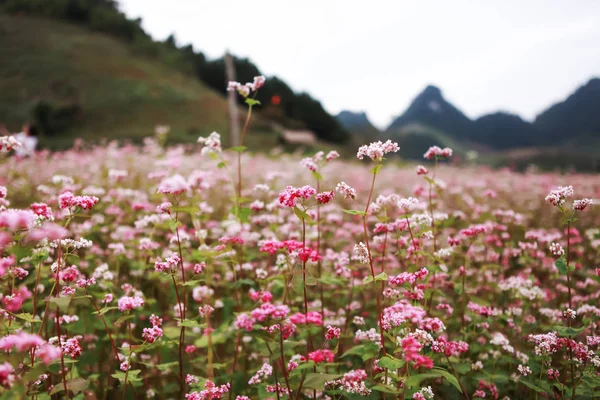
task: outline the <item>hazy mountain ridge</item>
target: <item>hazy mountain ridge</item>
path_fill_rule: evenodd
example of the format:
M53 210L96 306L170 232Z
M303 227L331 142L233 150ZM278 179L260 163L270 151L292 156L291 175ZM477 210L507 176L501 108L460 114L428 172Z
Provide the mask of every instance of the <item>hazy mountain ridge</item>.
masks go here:
M388 126L382 137L400 137L408 135L427 135L430 129L436 131L438 139L446 137L474 149L495 150L506 150L527 147L548 147L566 143L569 147L584 146L586 141L600 142L600 78L594 78L580 87L563 101L552 106L539 114L533 122L525 121L518 115L500 111L482 116L473 120L445 99L440 89L432 85L427 86L412 102L407 109ZM369 121L366 114L355 114L342 111L337 117L341 124L348 130L354 133L363 130L364 121Z

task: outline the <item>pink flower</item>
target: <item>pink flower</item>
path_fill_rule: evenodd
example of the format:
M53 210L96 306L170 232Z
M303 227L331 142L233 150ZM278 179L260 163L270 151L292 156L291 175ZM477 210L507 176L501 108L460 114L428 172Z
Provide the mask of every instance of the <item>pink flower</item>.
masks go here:
M345 199L351 198L354 199L356 198L356 190L345 183L346 182L341 181L343 182L339 182L336 186L336 191L342 195L343 195Z
M573 209L577 211L582 211L593 204L592 200L588 198L586 198L579 200L575 200L573 203Z
M370 158L374 161L381 161L384 155L388 153L395 152L399 151L399 147L397 143L388 140L384 143L380 141L374 142L368 145L364 145L360 147L357 153L357 158L362 160L366 156Z
M79 207L85 210L89 210L98 203L99 199L95 196L74 196L71 191L66 191L59 196L59 205L60 209L65 209L75 207Z
M43 203L34 203L30 205L30 208L36 215L41 216L47 219L51 219L52 217L52 212L50 208L47 204Z
M141 297L137 296L125 296L121 298L120 298L118 302L118 307L120 311L127 311L142 307L145 303L145 302Z
M325 204L329 203L333 199L335 195L333 191L328 191L330 192L322 192L317 194L316 196L317 202L321 204Z
M316 193L315 189L307 185L301 188L296 188L292 186L288 186L284 192L280 193L279 198L279 203L287 207L294 208L298 199L308 199Z
M168 195L168 194L175 195L179 195L189 191L190 187L187 181L180 175L176 174L168 178L163 179L159 186L157 191L159 194L163 194Z
M451 157L453 153L452 149L451 149L447 147L443 149L437 146L431 146L424 155L424 158L429 159L431 159L435 157Z
M333 362L335 356L334 353L330 350L326 349L322 349L320 350L314 351L308 354L308 359L313 361L317 364L324 362L330 363Z
M327 327L326 337L325 335L326 340L330 340L334 338L340 339L341 329L339 328L330 326L329 324Z
M551 192L546 196L545 200L555 206L561 206L565 203L566 198L572 196L574 193L572 186L567 186L563 187L559 187L558 189L551 190Z
M418 165L416 169L417 175L426 175L430 172L422 165Z

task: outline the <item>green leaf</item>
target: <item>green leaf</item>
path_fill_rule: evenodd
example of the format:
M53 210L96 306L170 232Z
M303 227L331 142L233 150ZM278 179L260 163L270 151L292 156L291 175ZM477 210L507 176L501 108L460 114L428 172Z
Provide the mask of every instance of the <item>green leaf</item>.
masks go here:
M348 214L353 215L365 215L367 214L363 211L357 210L349 210L343 209L342 211Z
M369 275L370 276L368 276L364 279L362 280L363 284L368 284L373 282L374 281L373 277Z
M371 173L375 175L376 175L380 172L382 165L383 164L378 163L371 169Z
M312 171L312 174L314 178L318 181L322 181L323 179L322 175L318 172L316 171Z
M53 297L46 301L58 307L60 311L60 312L65 313L67 310L71 300L71 297Z
M72 391L74 395L76 395L84 390L88 388L90 382L83 378L76 378L66 382L67 390ZM51 390L50 395L52 395L64 391L64 385L62 383L55 385L53 389Z
M422 381L426 379L433 378L443 377L451 384L460 392L462 393L459 382L456 377L455 377L447 371L441 368L434 367L430 372L414 375L409 378L405 383L410 387L420 387Z
M332 276L323 276L318 280L322 283L326 285L340 285L344 283L338 278L333 276Z
M234 204L232 208L232 214L237 215L241 222L245 223L249 221L249 217L252 211L250 208L238 206L239 205Z
M227 162L223 161L222 161L218 163L217 166L220 169L224 168L227 164Z
M539 393L546 393L547 391L539 386L528 380L522 379L520 379L519 382L523 383L523 384L531 389Z
M299 219L301 220L310 221L311 219L309 215L307 213L296 206L294 206L294 212Z
M324 385L325 383L339 378L342 375L336 374L329 374L311 373L307 373L303 386L310 389L320 390L324 390Z
M179 323L178 326L190 327L195 328L204 328L206 325L202 323L202 324L196 321L188 319L185 320Z
M317 285L318 282L316 278L312 276L307 276L306 279L306 285L309 286L313 286Z
M34 323L41 322L41 320L40 319L35 317L31 314L27 313L21 313L19 314L14 314L14 316L18 318L27 321L25 322Z
M249 105L249 106L260 105L261 103L261 102L255 99L250 98L246 98L245 103Z
M127 378L129 382L137 382L142 380L142 378L138 377L138 376L141 371L142 370L129 370L127 373ZM126 374L126 372L119 371L111 375L113 378L121 380L119 381L124 381Z
M381 367L386 368L391 370L395 370L401 368L405 365L405 361L400 359L398 359L392 356L386 355L379 360L378 365Z
M585 331L586 327L575 328L557 325L551 327L552 330L557 332L559 335L564 337L575 336Z
M112 307L105 307L101 309L99 313L96 311L95 311L91 314L96 314L103 315L112 310L118 309L118 307L114 306L110 306Z
M386 273L384 272L381 273L375 276L375 281L387 281L388 279L388 277Z
M246 146L238 146L228 149L231 151L240 153L244 152L247 148Z
M131 319L135 318L135 315L122 315L113 323L118 326L119 326L124 322Z
M555 263L555 264L561 275L566 275L568 272L567 268L567 264L565 256L564 255L557 259Z

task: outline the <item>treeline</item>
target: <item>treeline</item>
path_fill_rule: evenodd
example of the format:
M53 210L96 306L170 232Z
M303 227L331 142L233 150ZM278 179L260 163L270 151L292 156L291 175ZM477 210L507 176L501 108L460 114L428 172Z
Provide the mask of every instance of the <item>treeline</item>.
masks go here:
M113 0L0 0L0 9L5 13L35 15L65 20L114 37L127 42L134 52L157 60L179 70L194 76L210 87L224 94L226 83L224 59L208 60L203 53L195 50L192 45L178 46L175 37L171 36L163 42L155 41L144 30L141 25L141 19L129 19L119 10L117 1ZM339 143L347 141L349 135L333 116L327 113L319 102L306 93L296 93L283 81L275 77L270 77L263 88L259 92L258 100L262 102L261 112L265 117L289 128L305 128L313 131L322 140ZM253 76L261 74L257 66L247 59L234 57L238 82L252 81Z

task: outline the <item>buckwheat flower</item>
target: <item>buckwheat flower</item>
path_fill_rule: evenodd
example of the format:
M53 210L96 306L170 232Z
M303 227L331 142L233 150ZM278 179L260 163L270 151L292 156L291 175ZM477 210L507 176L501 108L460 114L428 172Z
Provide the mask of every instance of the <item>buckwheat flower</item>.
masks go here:
M121 298L120 298L118 302L118 307L120 311L124 312L125 311L129 311L138 308L142 307L145 303L145 302L141 297L137 296L125 296Z
M471 370L478 371L483 369L483 363L481 361L477 361L477 362L471 364Z
M435 157L451 157L453 153L452 149L447 147L443 149L437 146L431 146L424 155L424 158L429 159L431 159Z
M434 394L432 389L431 386L421 388L418 392L413 395L413 399L416 400L429 400L434 398Z
M153 343L161 337L163 336L163 331L158 325L154 325L150 328L144 328L142 333L142 337L144 341L149 343Z
M319 204L325 204L329 203L333 199L335 195L333 191L328 191L330 192L323 192L319 193L316 195L316 199Z
M248 382L248 384L252 385L257 384L263 382L263 380L271 376L273 372L273 368L270 364L266 363L264 363L262 367L256 372L254 376L252 376Z
M340 157L340 155L337 151L333 150L329 152L328 153L326 156L326 161L329 162Z
M345 183L346 182L341 181L343 182L339 182L336 186L336 191L342 195L343 195L345 199L351 198L354 199L356 198L356 190Z
M565 254L565 252L563 248L560 244L553 242L552 242L550 246L550 250L553 255L557 257L560 257Z
M228 82L227 91L236 91L237 89L237 88L242 84L236 81L230 81Z
M370 259L369 258L368 250L365 244L361 242L359 244L355 244L354 249L354 251L355 255L360 262L364 264L368 264Z
M213 154L217 154L222 152L221 141L220 134L216 132L212 132L207 138L201 137L198 138L198 143L202 143L204 146L201 151L201 155Z
M547 370L547 375L550 380L558 379L560 375L560 372L557 370L551 368Z
M120 369L124 372L128 371L129 370L131 366L128 360L124 360L120 365Z
M302 159L300 163L301 165L309 170L314 172L315 171L319 168L318 167L312 158L308 157L303 159Z
M80 356L82 352L82 348L80 344L78 339L75 337L65 340L61 341L62 347L64 353L72 358L75 358Z
M362 160L366 156L370 158L374 161L381 161L384 155L391 152L397 152L400 148L397 143L388 140L384 143L380 141L374 142L368 145L364 145L360 147L357 153L357 158Z
M531 369L527 366L523 366L522 364L519 364L518 369L519 373L523 376L527 376L531 374L532 373Z
M573 209L577 211L582 211L586 209L587 207L592 205L593 203L592 199L586 198L579 200L575 200L573 203Z
M0 184L0 199L5 199L7 196L7 188L5 186L1 186Z
M571 309L567 309L567 310L563 312L563 314L564 318L569 319L575 319L577 315L577 313L576 311Z
M5 362L0 365L0 386L6 388L11 388L15 381L16 381L16 377L14 373L14 369L9 362ZM2 141L3 137L0 137L0 151L3 145Z
M355 316L353 319L353 324L358 325L356 326L361 326L365 325L365 321L363 317L359 316Z
M560 187L551 191L545 198L545 200L555 206L561 206L565 203L566 198L572 196L574 193L572 186L567 186L563 187Z
M186 376L185 380L187 384L192 385L196 384L199 382L199 378L196 376L190 374L186 374Z
M404 211L409 211L419 204L417 203L419 203L418 199L411 197L407 198L403 198L399 200L398 199L397 206L400 208L406 210Z
M422 165L418 165L416 169L417 176L418 175L427 175L429 172L426 167L425 167Z
M178 195L189 191L190 187L186 179L178 174L173 175L173 176L163 179L159 185L157 193L161 194L170 195Z
M286 190L279 194L279 203L287 207L294 208L298 199L308 199L315 194L316 194L316 190L310 186L307 185L303 187L298 188L291 186L287 186Z
M6 151L10 151L14 149L22 147L22 143L12 136L1 136L0 139L0 150L6 149Z
M335 338L339 339L340 338L341 330L342 329L335 327L330 326L332 325L328 325L326 334L325 339L328 340Z

